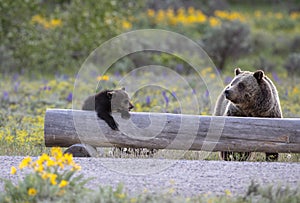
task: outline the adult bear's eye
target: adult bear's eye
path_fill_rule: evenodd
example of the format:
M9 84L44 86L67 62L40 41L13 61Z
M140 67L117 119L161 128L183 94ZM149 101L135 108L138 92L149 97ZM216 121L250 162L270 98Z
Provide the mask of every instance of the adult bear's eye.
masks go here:
M244 90L245 86L243 83L239 83L238 86L239 91L240 90Z

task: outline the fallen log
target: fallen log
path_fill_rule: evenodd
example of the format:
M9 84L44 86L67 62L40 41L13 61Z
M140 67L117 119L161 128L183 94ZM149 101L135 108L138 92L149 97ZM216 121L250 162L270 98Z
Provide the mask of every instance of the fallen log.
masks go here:
M119 125L119 131L112 130L104 121L98 118L95 112L67 109L48 109L45 116L44 131L45 145L48 147L56 146L65 147L80 143L86 144L95 147L112 147L110 146L137 148L162 149L190 150L213 151L262 152L293 153L300 153L300 119L296 118L286 118L282 119L276 118L233 117L222 117L160 113L132 112L129 120L122 119L118 113L112 114Z

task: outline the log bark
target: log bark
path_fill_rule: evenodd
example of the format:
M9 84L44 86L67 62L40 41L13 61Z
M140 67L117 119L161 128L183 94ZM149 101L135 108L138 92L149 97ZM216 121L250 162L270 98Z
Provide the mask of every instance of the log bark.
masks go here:
M129 120L122 119L118 113L114 113L113 116L119 125L119 131L112 130L104 121L98 118L95 112L67 109L48 109L46 112L44 130L45 146L50 147L55 146L68 147L74 144L81 143L87 144L96 147L109 147L113 146L122 147L160 149L195 150L210 151L220 151L255 152L300 153L300 119L296 118L286 118L282 119L276 118L233 117L223 117L158 113L132 112Z

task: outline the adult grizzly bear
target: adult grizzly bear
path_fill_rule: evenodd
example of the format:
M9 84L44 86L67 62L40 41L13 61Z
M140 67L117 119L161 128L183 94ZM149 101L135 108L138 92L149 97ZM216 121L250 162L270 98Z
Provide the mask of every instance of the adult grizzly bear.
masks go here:
M222 92L217 101L214 113L215 116L229 116L252 117L263 117L282 118L282 113L278 93L275 86L270 79L266 76L262 70L258 70L254 72L245 71L241 71L238 67L235 71L235 76L231 82ZM220 152L220 157L224 160L246 160L250 157L251 153L249 152L239 152L235 153L229 152ZM278 159L278 153L266 153L266 161L274 161Z

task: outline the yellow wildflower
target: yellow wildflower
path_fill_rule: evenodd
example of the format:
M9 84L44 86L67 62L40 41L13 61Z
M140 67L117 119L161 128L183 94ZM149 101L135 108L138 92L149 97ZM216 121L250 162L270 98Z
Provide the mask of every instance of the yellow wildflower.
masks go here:
M122 27L125 29L131 29L132 28L132 24L131 23L127 21L123 21L122 23Z
M42 173L44 170L44 169L43 165L38 165L34 167L34 169L37 173L38 172Z
M226 189L225 192L225 193L227 196L231 196L233 194L229 191L231 190Z
M31 22L35 23L44 24L46 20L40 15L35 15L31 18Z
M160 9L157 14L156 17L156 21L159 23L163 21L164 21L165 15L164 11Z
M181 7L182 8L179 8L177 12L178 12L178 15L185 15L185 9Z
M53 147L52 149L51 147L51 156L55 158L57 160L59 160L63 155L61 148L57 147Z
M201 11L197 11L196 14L197 22L202 23L206 22L207 18L205 14Z
M257 10L259 11L255 11L254 14L256 18L260 18L262 16L261 11Z
M27 131L23 130L16 130L16 132L17 138L16 138L19 143L24 143L26 140L26 138L28 135Z
M295 20L300 17L300 13L298 12L292 12L290 15L290 17L294 20Z
M28 191L28 195L31 196L35 196L37 194L37 190L33 188L29 188Z
M131 198L130 201L130 203L136 203L137 202L137 198Z
M11 172L10 172L13 176L17 171L17 170L13 165L11 168Z
M57 184L56 180L57 176L56 174L49 174L49 176L48 176L50 180L50 182L52 185L56 185Z
M173 188L169 188L168 193L170 194L174 194L175 193L175 189Z
M73 162L73 155L71 154L66 153L65 155L64 153L64 161L67 165L71 165Z
M219 25L220 25L220 21L216 18L214 17L210 17L209 19L209 23L211 27L215 27Z
M127 196L123 193L117 193L116 195L119 199L123 199Z
M278 12L279 13L275 13L275 17L278 19L282 19L283 18L283 14Z
M62 169L64 169L64 167L63 160L59 160L56 164Z
M0 141L4 136L5 135L4 131L1 130L0 133Z
M51 176L49 176L49 173L45 172L43 172L41 178L42 176L42 179L46 180L47 179Z
M14 136L10 135L8 135L5 137L5 141L8 143L12 143L14 140Z
M21 162L19 165L19 168L22 169L28 166L29 166L29 165L32 161L33 160L29 157L25 157Z
M187 17L186 20L186 21L188 24L192 24L196 22L197 21L197 17L193 15L191 15Z
M68 185L68 181L64 180L62 180L59 185L59 188L62 188Z
M300 89L298 87L294 87L292 91L293 96L294 95L298 95L300 93Z
M77 171L81 170L81 166L74 163L73 162L71 171L76 171L79 170Z
M54 27L60 26L62 23L63 22L59 19L52 19L50 22L51 26Z
M244 20L245 22L245 17L240 14L241 13L235 12L231 12L228 18L229 20L233 21L234 20L238 20L243 22Z
M166 12L166 16L169 18L175 17L174 16L174 10L169 8Z
M46 166L49 167L56 166L56 162L51 159L50 159L46 162Z
M192 7L189 7L188 10L188 14L190 15L194 15L195 11L196 10Z
M149 17L154 17L155 15L155 11L153 9L149 9L148 8L147 13Z
M99 76L97 77L97 81L108 81L109 80L109 76L107 75L102 75L104 76Z
M226 11L216 10L214 13L215 16L221 18L225 19L226 17L227 19L228 13Z
M40 156L38 160L35 162L39 165L43 164L43 163L48 161L49 159L50 161L50 158L47 154L43 153L42 156Z

